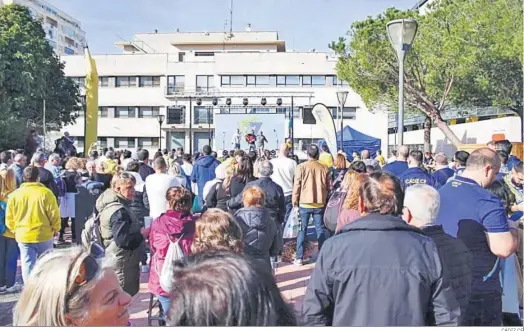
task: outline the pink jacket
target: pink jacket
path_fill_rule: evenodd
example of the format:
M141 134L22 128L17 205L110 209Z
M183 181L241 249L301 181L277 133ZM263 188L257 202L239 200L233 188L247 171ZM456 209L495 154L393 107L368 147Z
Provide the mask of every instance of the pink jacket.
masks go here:
M150 270L148 288L150 293L168 297L169 293L165 292L161 287L159 283L159 275L162 269L163 265L169 246L170 240L175 241L183 234L180 244L183 251L186 256L191 253L191 245L194 237L195 229L195 218L190 214L170 210L153 221L150 232L149 241L151 255Z

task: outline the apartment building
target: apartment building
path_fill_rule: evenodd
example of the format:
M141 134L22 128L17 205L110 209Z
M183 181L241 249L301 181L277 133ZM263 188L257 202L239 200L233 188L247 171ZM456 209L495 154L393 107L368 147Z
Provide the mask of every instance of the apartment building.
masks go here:
M69 15L61 11L55 7L42 0L0 0L0 6L14 3L27 7L34 18L40 19L48 41L57 55L67 55L82 54L86 36L84 31L81 28L80 22Z
M99 146L109 146L133 150L139 147L149 149L182 147L187 151L196 151L209 142L217 149L229 148L230 137L222 137L223 128L215 128L215 120L220 116L244 114L272 114L285 116L285 124L277 130L287 131L282 135L288 138L288 128L292 122L295 149L305 149L309 144L323 138L322 132L311 113L312 105L323 102L337 116L337 91L345 90L349 93L343 112L343 125L349 125L366 134L382 139L384 151L387 146L387 114L369 112L358 95L346 84L337 79L335 67L337 62L337 57L330 53L286 51L285 41L279 39L276 32L241 31L232 33L201 32L149 33L136 34L132 41L115 43L122 49L122 54L110 55L94 55L99 73L99 119L98 124ZM66 75L71 77L83 88L86 69L83 56L63 56ZM83 148L84 124L83 114L79 114L77 123L64 129L78 139L78 146ZM160 128L158 114L166 117ZM271 132L266 134L269 141L274 140ZM340 128L340 120L336 120L336 127Z

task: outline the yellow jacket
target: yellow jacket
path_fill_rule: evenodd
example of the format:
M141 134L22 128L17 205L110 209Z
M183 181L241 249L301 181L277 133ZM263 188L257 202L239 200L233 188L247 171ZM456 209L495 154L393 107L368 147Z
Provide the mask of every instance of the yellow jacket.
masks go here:
M321 152L319 158L320 163L321 163L327 167L329 168L332 167L333 163L333 156L329 153L325 152Z
M60 231L61 225L61 220L57 201L53 193L46 187L40 183L23 183L20 188L11 193L8 200L6 215L6 227L15 234L15 238L18 243L39 243L51 240L56 232Z

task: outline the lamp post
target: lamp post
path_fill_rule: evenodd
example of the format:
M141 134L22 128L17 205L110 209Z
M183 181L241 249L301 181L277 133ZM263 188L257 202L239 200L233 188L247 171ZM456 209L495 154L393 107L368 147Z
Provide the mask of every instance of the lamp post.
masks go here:
M160 151L162 148L162 144L161 140L162 136L162 125L165 119L165 115L158 115L157 118L159 125L159 145Z
M343 126L343 109L345 105L347 99L348 93L348 91L338 91L336 92L338 103L340 110L340 148L343 152L343 136L344 138L343 131L344 127ZM333 151L330 152L333 153Z
M387 25L387 32L391 45L396 52L399 65L399 95L398 118L398 146L403 145L404 119L404 64L405 56L411 47L416 36L418 28L417 20L404 19L390 21Z

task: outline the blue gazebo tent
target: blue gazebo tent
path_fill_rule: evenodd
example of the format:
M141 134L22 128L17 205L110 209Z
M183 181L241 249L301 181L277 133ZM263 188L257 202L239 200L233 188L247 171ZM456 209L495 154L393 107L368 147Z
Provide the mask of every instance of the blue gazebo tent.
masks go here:
M368 150L372 158L376 157L377 151L381 149L381 139L369 136L354 129L349 126L345 126L343 130L343 140L344 138L343 146L343 150L346 154L349 160L352 161L352 153L356 152L360 154L363 150ZM339 130L336 135L337 139L337 146L340 151L340 144L341 134Z

